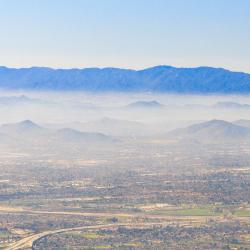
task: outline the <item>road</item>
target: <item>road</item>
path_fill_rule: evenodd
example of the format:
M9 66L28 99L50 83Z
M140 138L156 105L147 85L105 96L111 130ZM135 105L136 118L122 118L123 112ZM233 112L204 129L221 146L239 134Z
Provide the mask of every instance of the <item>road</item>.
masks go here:
M153 225L162 225L167 224L174 221L180 221L180 220L196 222L204 222L210 218L216 218L219 220L224 219L219 216L184 216L180 215L176 216L166 216L153 214L137 213L132 214L120 213L108 213L82 212L60 211L42 211L25 209L21 207L14 208L12 207L6 207L0 206L0 213L4 214L6 213L11 214L11 213L15 214L42 215L61 215L95 217L104 217L109 218L107 217L129 218L133 219L134 218L161 219L161 222L153 222L137 223L133 222L133 227L143 227ZM23 248L31 248L33 243L37 240L46 236L65 232L72 231L87 229L97 229L102 228L122 226L131 225L131 223L115 223L111 224L107 224L69 228L47 231L31 235L24 238L16 242L9 245L5 250L15 250ZM242 217L237 217L238 220L249 221L250 218Z
M36 210L24 209L21 207L14 208L14 207L1 206L0 209L0 213L7 213L22 214L26 214L33 215L31 214L47 215L51 215L49 214L56 215L67 215L93 217L128 217L137 217L133 214L123 213L117 213L97 212L81 212L61 211L45 211L39 210L41 211Z
M16 250L24 248L32 248L32 246L35 241L47 236L51 235L65 232L82 230L87 229L95 229L108 228L112 228L120 226L125 226L132 225L129 223L116 223L112 224L107 224L91 226L85 226L81 227L69 228L55 230L47 231L31 235L20 240L14 243L13 243L6 248L4 249L9 250ZM141 223L139 224L133 224L133 227L142 227L156 225L162 225L162 223Z

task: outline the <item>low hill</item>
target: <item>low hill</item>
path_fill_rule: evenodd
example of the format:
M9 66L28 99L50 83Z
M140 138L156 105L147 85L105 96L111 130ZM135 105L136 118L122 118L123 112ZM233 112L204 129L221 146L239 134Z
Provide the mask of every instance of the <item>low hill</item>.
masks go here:
M147 125L143 123L132 121L116 119L112 118L104 117L104 118L93 121L82 123L80 122L68 124L68 126L76 129L81 131L90 132L96 132L114 136L130 136L143 135L151 132Z
M206 143L222 143L233 142L250 141L250 129L245 127L240 126L226 121L220 120L212 120L210 121L201 123L189 126L189 127L178 129L168 133L168 136L180 140L188 140L188 139Z
M68 128L58 129L48 129L40 126L29 120L28 120L17 123L9 124L5 124L0 127L0 135L4 138L6 143L6 138L10 138L9 142L14 143L17 148L19 144L20 145L30 146L30 147L39 145L48 146L55 146L59 147L63 145L71 144L80 145L103 143L112 143L116 141L114 138L100 133L94 133L82 132L72 129Z
M56 131L53 135L54 140L59 141L63 141L66 143L73 142L73 143L77 142L78 143L97 143L110 142L114 142L115 140L109 136L105 135L101 133L95 133L81 132L77 130L69 128L63 128L65 129L60 129Z
M8 124L4 124L1 126L0 127L0 131L6 134L20 134L24 133L39 132L43 130L43 128L33 122L29 120L25 120L17 123Z
M156 101L136 101L138 102L134 102L126 106L129 108L160 108L164 107L164 105Z

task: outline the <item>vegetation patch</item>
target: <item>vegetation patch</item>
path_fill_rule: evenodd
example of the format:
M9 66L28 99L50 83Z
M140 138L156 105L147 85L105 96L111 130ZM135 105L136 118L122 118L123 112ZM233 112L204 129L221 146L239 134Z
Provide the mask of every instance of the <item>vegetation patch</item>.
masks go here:
M83 237L87 239L94 239L103 238L103 236L98 234L92 233L85 233L81 235L83 236Z

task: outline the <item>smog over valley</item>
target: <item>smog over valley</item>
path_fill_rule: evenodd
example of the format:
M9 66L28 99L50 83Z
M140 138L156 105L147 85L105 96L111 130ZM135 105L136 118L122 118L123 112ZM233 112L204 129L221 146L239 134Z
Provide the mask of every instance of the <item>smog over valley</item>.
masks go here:
M246 0L197 1L193 0L160 0L116 1L80 0L64 1L0 0L0 72L0 249L13 250L58 250L99 249L146 250L250 250L250 81L249 46L250 2Z

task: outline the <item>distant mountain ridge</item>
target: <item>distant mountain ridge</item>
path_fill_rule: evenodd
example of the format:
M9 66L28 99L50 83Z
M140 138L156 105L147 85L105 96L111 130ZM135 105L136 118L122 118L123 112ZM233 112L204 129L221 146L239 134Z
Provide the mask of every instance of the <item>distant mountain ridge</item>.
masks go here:
M246 104L242 104L235 102L217 102L214 106L214 108L230 108L235 109L246 108L250 108L250 105Z
M41 67L24 68L18 69L4 67L0 67L0 89L18 89L41 90L73 90L96 91L118 91L125 92L134 91L143 92L147 91L152 92L198 93L250 93L250 74L238 72L234 72L220 68L205 67L191 68L177 68L169 66L158 66L142 70L137 70L113 68L101 68L69 69L56 69Z

